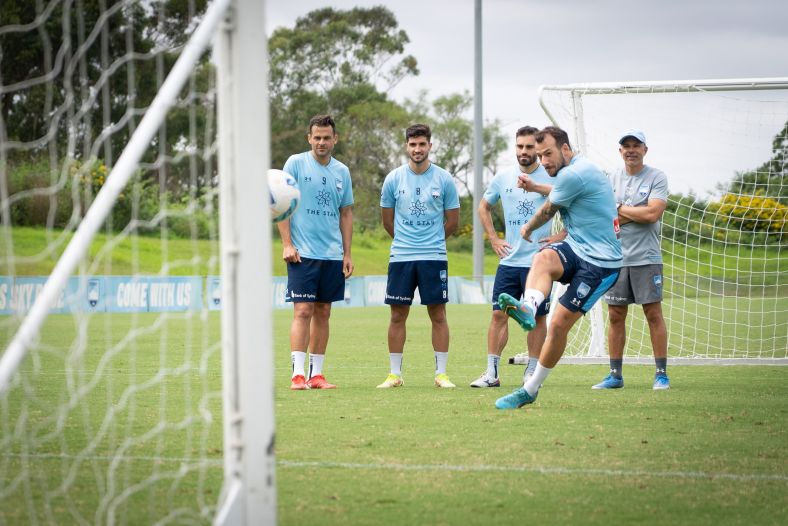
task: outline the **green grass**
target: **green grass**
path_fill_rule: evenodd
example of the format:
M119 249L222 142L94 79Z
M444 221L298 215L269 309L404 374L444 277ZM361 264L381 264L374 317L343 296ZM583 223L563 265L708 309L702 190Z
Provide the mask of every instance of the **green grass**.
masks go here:
M518 383L523 367L502 365L503 390L472 390L466 385L484 369L488 306L450 305L447 313L453 336L448 370L458 389L440 391L432 387L433 361L425 308L412 308L404 361L405 388L385 391L374 388L387 374L387 308L335 309L325 373L340 388L335 391L290 392L287 335L291 312L275 311L278 517L280 524L362 525L395 524L786 524L788 476L788 368L774 367L671 366L671 391L651 391L652 366L625 366L626 389L595 393L588 388L606 374L606 367L559 365L547 381L535 405L506 413L493 409L493 401ZM68 351L77 323L70 315L51 315L44 330L42 346L24 362L22 379L0 405L0 524L106 522L111 514L117 524L151 524L177 509L192 509L171 520L175 523L207 523L221 487L221 438L219 320L214 312L203 319L196 317L116 314L93 316L84 328L89 338L85 352ZM523 337L513 324L505 358L521 350ZM141 332L132 345L115 346L132 324ZM16 322L6 317L0 324L0 343L4 346ZM189 473L178 482L169 476L181 469ZM127 498L119 498L120 487L132 486ZM198 517L199 506L208 508L208 516ZM82 401L66 411L68 399ZM85 438L98 437L90 448ZM198 421L185 427L187 417Z
M779 276L788 274L788 258L779 259L779 248L747 250L745 254L733 247L724 248L718 244L699 247L688 247L664 241L663 248L667 278L666 292L684 296L698 295L698 291L715 290L729 294L745 295L749 286L770 285L785 288ZM94 267L90 273L100 274L128 275L133 273L158 274L166 264L169 275L200 275L217 274L219 265L218 243L207 240L167 239L165 244L159 237L134 236L117 240L109 247L107 235L100 234L92 244L88 259ZM0 229L0 275L14 275L25 276L49 274L72 235L36 228L15 228L10 231ZM353 257L357 276L387 274L390 240L379 233L355 233L353 245ZM449 248L450 275L473 276L472 252L452 249L454 242L450 239ZM277 232L272 235L272 265L274 275L286 276L286 267L281 258L282 248ZM485 242L484 274L495 274L498 261ZM13 270L10 266L6 239L12 244L16 260ZM46 250L51 243L54 248Z
M109 249L107 243L109 239L106 235L100 233L92 244L88 259L94 267L90 273L95 274L129 275L134 273L159 274L166 263L169 275L200 275L219 274L219 243L207 240L167 239L165 245L159 237L136 236L120 239ZM0 228L0 275L35 276L49 274L71 237L71 233L59 237L40 228L14 227L10 234ZM353 258L356 276L387 274L390 241L377 235L355 234L353 246ZM454 251L449 254L451 275L473 276L473 261L471 252ZM277 233L272 236L272 266L274 275L286 276L286 266L281 258L282 245ZM488 252L485 256L485 274L494 274L497 267L497 257ZM8 256L4 236L11 241L16 260L12 270ZM50 243L54 246L50 252L46 249Z

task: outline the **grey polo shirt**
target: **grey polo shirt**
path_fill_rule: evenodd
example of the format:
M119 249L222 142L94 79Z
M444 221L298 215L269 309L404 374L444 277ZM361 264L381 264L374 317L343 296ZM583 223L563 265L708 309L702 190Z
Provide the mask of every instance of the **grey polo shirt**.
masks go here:
M622 203L626 206L646 206L651 198L667 201L668 195L667 176L660 170L644 165L643 169L637 175L628 175L624 168L620 169L611 176L611 181L617 203ZM654 223L641 223L631 222L621 225L621 242L623 253L623 266L633 266L662 263L660 244L661 220Z

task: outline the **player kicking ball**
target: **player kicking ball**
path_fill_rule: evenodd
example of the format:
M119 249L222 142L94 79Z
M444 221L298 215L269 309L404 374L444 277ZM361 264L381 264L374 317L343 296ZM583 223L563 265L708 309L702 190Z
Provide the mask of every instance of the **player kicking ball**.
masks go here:
M536 325L537 308L550 294L553 282L557 281L567 285L567 289L553 308L552 319L534 372L521 387L496 401L495 405L499 410L516 409L535 402L540 388L563 354L570 329L599 299L617 280L622 261L621 245L618 238L619 225L613 189L604 172L581 155L572 152L566 132L556 127L547 127L536 134L536 149L546 172L556 180L547 200L536 213L520 230L522 238L530 241L534 231L552 219L559 210L567 233L565 240L549 244L534 256L532 266L526 281L526 288L521 302L508 294L501 294L498 299L501 309L527 331L533 330Z

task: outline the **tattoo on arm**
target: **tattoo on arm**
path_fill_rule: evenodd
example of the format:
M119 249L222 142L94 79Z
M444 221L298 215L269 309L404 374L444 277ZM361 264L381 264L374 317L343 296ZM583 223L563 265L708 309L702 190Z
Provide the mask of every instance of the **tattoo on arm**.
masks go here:
M538 213L540 221L544 224L545 223L554 217L559 210L559 207L549 201L547 201L544 206L541 207Z

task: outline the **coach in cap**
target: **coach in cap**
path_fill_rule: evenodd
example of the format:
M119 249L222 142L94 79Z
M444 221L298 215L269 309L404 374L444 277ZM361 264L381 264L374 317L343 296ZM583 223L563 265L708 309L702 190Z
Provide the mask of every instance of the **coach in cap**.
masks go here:
M666 175L660 170L644 164L644 158L648 151L644 132L639 130L627 130L619 139L619 150L625 166L613 174L612 181L620 226L620 238L623 254L623 266L616 284L605 294L604 299L608 306L608 344L610 363L610 374L592 389L611 389L623 387L622 365L626 340L626 319L630 303L641 305L648 325L656 366L653 390L669 389L670 385L666 371L667 359L667 330L662 311L663 287L663 264L660 245L661 227L661 218L667 204L668 188Z

